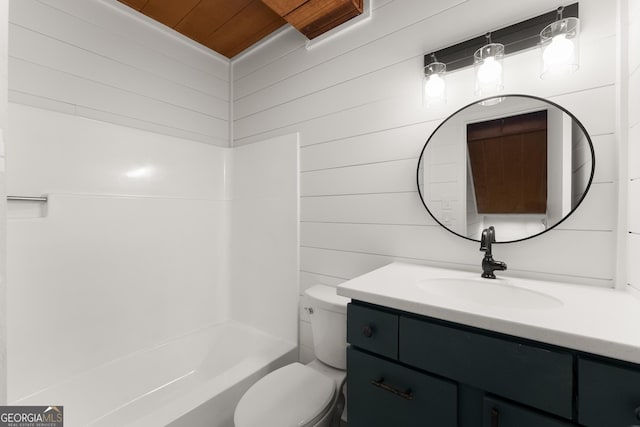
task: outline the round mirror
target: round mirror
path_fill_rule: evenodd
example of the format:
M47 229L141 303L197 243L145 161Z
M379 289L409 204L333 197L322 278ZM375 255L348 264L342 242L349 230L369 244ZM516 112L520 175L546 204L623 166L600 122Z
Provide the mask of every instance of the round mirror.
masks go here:
M540 234L556 226L569 216L583 200L591 184L595 168L595 160L592 142L584 127L573 114L558 105L540 98L522 95L501 95L499 102L486 105L475 102L455 112L434 131L423 148L418 165L417 178L419 194L426 209L437 222L452 233L471 240L479 241L483 229L494 226L497 243L520 241Z

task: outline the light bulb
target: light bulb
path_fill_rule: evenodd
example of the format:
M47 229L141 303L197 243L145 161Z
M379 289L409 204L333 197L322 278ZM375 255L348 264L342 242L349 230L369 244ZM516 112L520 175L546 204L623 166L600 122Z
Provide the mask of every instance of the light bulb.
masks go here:
M545 49L543 53L543 60L547 66L556 66L570 64L572 63L574 54L574 45L572 41L566 38L566 34L558 34L552 38L551 43Z
M541 71L540 76L542 79L563 77L579 69L579 57L580 53L579 44L579 19L571 17L553 22L543 29L540 34L541 58Z
M483 63L478 70L477 75L478 80L482 85L495 84L499 84L501 80L502 66L493 56L491 56L484 59Z
M442 98L444 94L445 88L445 82L443 78L438 74L432 74L427 78L425 85L425 96L430 99L437 98Z

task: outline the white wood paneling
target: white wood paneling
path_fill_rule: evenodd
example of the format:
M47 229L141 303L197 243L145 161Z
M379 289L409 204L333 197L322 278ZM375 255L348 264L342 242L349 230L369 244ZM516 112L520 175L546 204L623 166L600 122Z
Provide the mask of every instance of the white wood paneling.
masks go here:
M95 0L73 4L73 11L86 4L88 7L99 8L102 13L96 18L104 21L92 23L74 16L74 15L34 0L10 2L10 17L12 25L35 31L59 41L89 52L93 52L111 60L134 67L164 78L223 99L228 99L228 66L208 54L183 48L179 49L175 46L172 50L173 56L168 53L173 38L165 30L155 29L145 31L138 21L131 16L120 14L113 17L114 21L107 21L104 15L109 9ZM144 31L147 42L143 44L135 34L120 33L125 26L133 30ZM212 70L217 70L218 77L211 74Z
M335 223L403 225L437 225L422 204L418 192L401 193L355 194L332 196L304 197L301 200L301 222ZM572 230L612 231L615 227L615 220L617 211L615 202L616 196L616 185L611 183L593 184L591 189L584 201L570 217L559 225L557 229Z
M640 3L636 0L628 0L628 23L629 27L628 40L628 61L630 74L635 71L640 67Z
M628 9L628 31L627 36L628 44L627 48L628 58L628 94L626 98L628 103L628 120L629 124L628 137L628 174L629 180L627 188L627 220L628 224L627 245L627 282L635 289L640 291L640 265L638 261L640 254L640 103L638 94L640 90L640 1L630 0L625 3Z
M178 106L191 111L200 112L224 120L228 120L228 100L224 98L218 98L208 94L129 65L114 61L95 52L79 49L75 46L13 24L10 30L14 41L11 45L10 53L11 57L63 72L108 86L118 88L166 103Z
M269 64L261 68L260 74L242 78L236 86L235 99L239 99L283 80L288 79L306 70L317 67L335 57L347 57L361 47L370 45L374 42L380 40L384 41L385 36L391 36L395 33L413 25L427 17L433 16L457 4L463 3L465 0L439 0L427 2L420 0L404 0L400 2L391 2L374 12L370 21L365 25L360 26L357 31L350 31L346 37L340 37L340 43L323 43L308 51L303 48L295 50L278 61ZM241 60L237 65L240 75L246 76L245 66L252 66L245 60ZM368 57L368 62L376 61L375 57ZM406 49L401 46L394 46L394 49ZM386 57L389 53L377 52L378 55L382 54Z
M235 57L232 63L233 67L233 76L234 86L239 86L241 82L249 76L255 73L259 73L262 68L272 63L280 61L286 56L298 49L304 47L308 39L292 26L286 25L274 35L265 40L260 41L254 48L251 48Z
M381 255L353 252L331 249L327 249L301 246L300 254L301 256L301 271L312 274L321 275L328 275L332 277L339 277L347 280L366 273L372 270L383 266L395 260L410 260L399 257L393 257Z
M344 93L343 102L364 102L404 93L408 91L419 92L414 85L415 75L420 76L423 60L422 55L413 55L395 63L395 57L385 61L385 56L397 55L398 49L392 48L398 44L399 40L384 39L366 46L372 51L342 56L262 90L251 96L234 100L234 114L239 124L259 126L262 116L266 121L281 110L285 112L283 116L292 121L301 121L305 114L324 115L322 108L330 106L321 101L323 96L328 96L337 91ZM526 92L546 96L562 93L574 92L584 87L584 83L588 82L595 87L605 85L615 80L614 68L603 72L599 69L602 61L615 61L615 36L610 36L588 45L581 52L582 69L569 81L543 81L538 78L539 51L532 51L520 54L516 61L512 58L505 59L505 67L518 68L522 71L509 75L505 81L505 90L509 92L515 88L527 87ZM384 66L377 67L371 60L363 61L362 56L374 58ZM448 77L455 86L458 75L451 73ZM329 76L338 82L323 83ZM308 105L315 99L320 100L315 105ZM360 74L352 75L353 70L361 70ZM407 37L400 32L393 37ZM405 42L404 46L413 46Z
M640 96L637 95L640 94L640 69L639 69L629 76L629 93L632 95L628 97L629 103L629 110L628 112L630 125L633 126L640 124Z
M417 163L417 159L411 159L361 165L357 166L306 172L301 174L301 196L322 196L331 195L388 192L399 192L416 191L415 170Z
M613 132L609 134L599 135L591 135L596 159L595 172L593 183L609 183L618 181L618 164L617 153L618 153L616 136Z
M56 10L95 26L109 28L112 33L132 41L148 50L156 51L164 56L175 60L190 68L199 70L223 80L228 80L227 59L198 44L174 31L167 31L166 26L138 13L116 0L92 0L79 2L75 0L37 0L50 8L49 13L53 13ZM158 32L163 33L163 45L158 45Z
M333 112L304 121L287 125L281 125L276 122L268 124L272 128L258 130L245 128L242 123L235 121L235 146L254 142L267 136L299 131L301 135L301 142L303 146L346 138L435 120L443 120L450 113L474 100L472 91L464 94L464 98L457 102L450 99L446 108L431 111L422 107L420 91L420 76L416 74L413 86L417 88L410 97L397 97L371 103L362 103L346 109L337 109ZM610 105L615 105L615 86L611 85L599 86L572 93L553 96L551 100L570 110L583 123L590 135L609 134L615 132L615 108L610 108ZM471 70L462 70L460 73L472 78ZM515 88L513 92L526 92L526 88ZM357 96L354 101L358 101Z
M221 146L228 146L229 129L229 64L210 51L193 46L159 25L148 24L131 9L97 0L78 2L64 0L55 2L26 0L11 2L10 13L10 87L12 101L60 111Z
M10 58L10 89L18 92L36 94L41 97L58 100L70 104L93 109L132 118L144 123L149 122L156 125L163 124L180 130L220 139L224 138L227 131L224 126L226 120L216 118L197 112L189 111L165 102L160 102L145 96L116 87L78 77L68 73L55 70L15 58Z
M436 226L382 225L362 224L301 223L301 245L308 247L339 250L386 256L430 260L442 263L454 260L471 265L475 264L478 258L478 245L474 242L455 238L447 232ZM555 230L530 240L511 244L503 250L501 246L493 251L495 257L505 261L514 270L535 271L566 275L575 275L604 279L611 278L613 273L613 257L604 255L601 251L594 251L592 247L611 247L615 240L612 232ZM448 235L443 239L443 232ZM565 256L570 253L574 256Z
M617 185L613 183L594 183L582 203L577 208L572 215L559 225L557 229L572 230L613 231L615 228L617 212Z
M308 171L392 160L417 159L428 138L438 125L439 121L422 123L390 129L312 145L307 145L301 148L301 171Z
M632 179L636 179L640 178L640 123L630 128L628 137L629 143L628 149L629 161L629 177Z
M300 287L300 294L303 295L304 291L310 287L317 284L323 284L329 286L335 287L344 281L346 279L324 275L300 271L299 277Z
M628 217L629 225L629 231L633 233L640 234L640 179L634 179L629 182L628 188L629 206L628 205L629 213ZM632 259L630 263L634 263ZM637 264L637 257L635 262Z
M272 62L261 68L260 74L246 79L248 72L244 69L257 65L244 59L235 66L244 78L237 82L235 97L239 99L285 80L296 81L296 77L307 71L327 69L320 81L330 85L413 58L477 35L555 9L558 5L551 1L540 1L529 4L506 3L498 0L484 1L465 1L455 0L426 2L418 0L394 1L374 11L371 21L340 39L340 43L327 43L312 50L298 49L280 60ZM590 0L586 8L581 5L581 20L583 24L583 40L595 39L615 34L615 8L606 7L596 1ZM317 90L318 86L308 79L311 91ZM463 25L451 25L451 22L460 22L469 16ZM470 18L481 15L482 19ZM325 69L324 63L329 63Z
M627 263L628 269L627 275L628 281L633 287L640 290L640 264L637 260L637 257L640 252L640 234L634 233L629 234L627 242L627 249L629 256L629 262Z
M329 222L352 223L387 224L428 225L435 225L435 222L423 206L417 191L388 193L339 195L335 196L301 197L301 222Z
M416 191L416 168L421 149L433 130L452 112L474 101L472 68L447 75L448 101L444 107L429 109L421 105L422 54L557 8L553 1L529 2L458 0L427 2L411 0L380 3L370 22L328 42L308 51L292 33L284 32L274 41L234 62L234 145L239 146L292 132L300 132L301 192L301 291L315 282L335 285L395 260L479 271L481 256L476 242L460 239L436 225L423 207ZM544 96L568 109L582 122L592 138L596 155L596 170L591 191L577 211L557 229L531 240L495 247L495 256L510 265L506 274L608 287L613 287L616 241L618 137L616 133L616 67L602 67L601 63L616 63L616 7L594 0L580 1L581 33L581 69L570 77L556 81L539 80L539 51L535 49L505 58L505 92Z

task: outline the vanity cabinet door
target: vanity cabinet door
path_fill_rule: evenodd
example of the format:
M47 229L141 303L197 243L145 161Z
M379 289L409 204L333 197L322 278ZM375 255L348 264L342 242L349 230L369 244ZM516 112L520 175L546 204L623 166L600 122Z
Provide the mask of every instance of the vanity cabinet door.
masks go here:
M566 418L571 420L573 405L573 358L571 353L552 350L463 329L452 327L429 321L402 316L400 320L400 339L399 360L404 363L453 380Z
M398 353L398 315L391 313L368 307L349 303L347 310L347 342L353 345L389 358L397 359Z
M350 346L347 350L347 393L348 423L350 427L457 427L457 387L454 383L424 374L361 351Z
M579 364L579 423L588 427L621 427L640 426L640 369L628 368L586 359L580 357Z
M494 398L485 397L483 408L483 427L570 427L575 425L573 424L552 418L522 407Z

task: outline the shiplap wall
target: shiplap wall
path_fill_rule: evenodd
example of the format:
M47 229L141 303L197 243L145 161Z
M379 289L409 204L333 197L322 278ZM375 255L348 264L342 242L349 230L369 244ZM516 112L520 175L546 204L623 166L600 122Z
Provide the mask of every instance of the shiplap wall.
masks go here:
M628 135L629 141L628 152L629 164L628 205L629 209L628 214L629 229L628 240L628 254L627 259L628 271L627 278L630 285L640 291L640 266L638 262L640 255L640 0L629 0L628 27L628 74L629 80L628 109L629 130Z
M8 3L3 1L0 5L0 131L0 176L0 236L6 236L6 208L5 175L5 156L4 133L7 127L8 120L7 115L8 95L7 97L8 76L7 50L8 32ZM5 245L3 237L0 247L0 405L6 404L7 398L7 373L6 340L7 336L6 319L6 243Z
M229 64L226 59L172 32L114 0L20 0L10 2L10 30L12 37L9 52L10 84L9 101L85 117L220 146L229 146Z
M307 51L303 38L293 31L285 31L265 46L233 62L234 145L248 144L270 137L293 132L300 132L301 192L301 292L314 283L337 284L395 260L480 270L481 255L478 244L460 239L437 226L422 207L416 190L415 175L419 152L431 132L448 114L473 101L473 73L469 68L448 75L448 105L439 109L425 109L420 100L423 54L557 8L557 1L509 2L502 0L374 0L372 20ZM572 111L583 122L593 139L597 157L594 184L580 209L557 229L532 240L494 248L496 257L507 262L510 274L613 287L616 242L615 233L617 201L615 67L602 67L616 62L616 8L608 2L586 0L580 1L581 35L581 70L563 81L541 81L539 77L539 51L531 50L505 59L505 91L547 97ZM301 360L312 358L309 319L300 311Z

